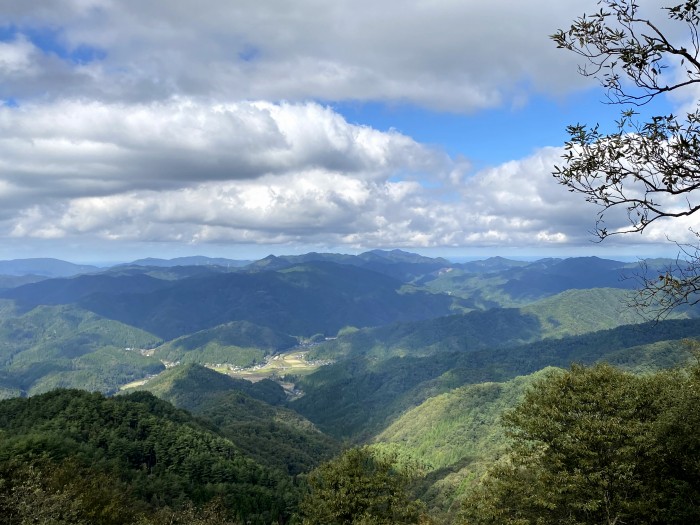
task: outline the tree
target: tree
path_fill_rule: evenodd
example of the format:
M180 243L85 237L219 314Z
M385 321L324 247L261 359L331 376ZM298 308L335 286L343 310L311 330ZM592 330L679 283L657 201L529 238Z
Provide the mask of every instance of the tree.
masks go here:
M574 52L585 60L579 70L582 75L597 78L605 90L609 103L622 105L621 114L612 133L604 133L598 124L591 127L579 124L567 127L571 139L565 144L564 167L555 167L554 176L571 191L584 195L588 201L600 206L594 231L601 241L611 235L643 232L659 220L693 216L700 208L700 108L681 115L658 115L642 120L637 110L662 95L690 88L700 82L700 9L698 0L692 0L664 9L666 20L655 22L640 15L639 5L633 0L600 0L601 9L593 15L578 17L568 30L559 30L551 36L558 47ZM642 285L634 305L651 311L655 317L661 317L677 306L700 302L700 247L696 244L679 244L680 251L676 264L652 275L646 272L641 275ZM626 217L627 227L608 229L605 218L619 218L621 211ZM674 39L680 30L684 37ZM700 232L691 230L700 239Z
M25 524L122 525L133 524L139 513L139 503L132 498L126 485L116 478L110 475L81 467L76 461L68 460L58 464L43 458L32 463L14 460L0 463L0 522L4 525L21 525ZM146 509L145 505L140 505L142 511Z
M410 477L398 468L390 458L379 456L367 447L348 449L339 457L320 466L309 475L309 492L302 500L300 508L304 524L345 525L388 525L421 523L421 504L412 500L408 488Z
M574 366L569 372L552 375L536 384L518 407L503 418L512 443L509 454L492 467L479 486L465 501L464 522L470 524L550 525L617 524L680 524L700 522L700 439L697 435L698 412L696 403L700 400L700 369L679 370L636 377L605 364L589 368Z

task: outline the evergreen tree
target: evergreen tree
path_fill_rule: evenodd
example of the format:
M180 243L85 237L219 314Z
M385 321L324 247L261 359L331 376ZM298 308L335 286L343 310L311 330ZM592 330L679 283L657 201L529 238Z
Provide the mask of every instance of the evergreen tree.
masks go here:
M304 525L387 525L420 523L421 515L421 504L412 500L408 488L410 477L396 467L391 459L374 454L368 447L349 449L337 458L320 466L309 475L309 491L300 504Z
M700 449L694 426L700 394L700 370L664 372L648 376L634 376L604 364L589 368L574 366L569 372L553 375L537 384L526 396L522 404L503 418L513 442L509 454L495 465L465 502L464 522L472 524L570 524L683 524L700 522Z

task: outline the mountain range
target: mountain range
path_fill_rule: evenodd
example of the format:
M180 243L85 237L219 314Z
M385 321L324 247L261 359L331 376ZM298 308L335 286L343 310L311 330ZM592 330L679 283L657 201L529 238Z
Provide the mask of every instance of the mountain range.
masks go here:
M498 415L517 404L531 384L576 362L586 364L603 361L642 374L687 363L693 340L700 338L700 321L694 308L675 311L672 318L651 322L628 305L639 275L670 263L660 259L643 265L593 257L518 261L498 257L461 264L404 252L376 250L357 255L311 253L292 256L270 256L255 262L205 258L145 259L106 268L74 265L51 259L0 262L0 399L0 440L27 440L5 404L25 397L81 404L89 402L75 388L145 403L139 411L167 412L173 406L189 411L204 430L229 444L262 476L281 487L339 453L343 444L365 444L422 473L413 489L426 503L435 522L451 523L469 486L507 446ZM296 506L280 511L278 489L263 496L280 512L291 517ZM121 479L128 484L137 478L126 467ZM162 406L149 399L145 389L164 401ZM263 516L257 506L249 516Z

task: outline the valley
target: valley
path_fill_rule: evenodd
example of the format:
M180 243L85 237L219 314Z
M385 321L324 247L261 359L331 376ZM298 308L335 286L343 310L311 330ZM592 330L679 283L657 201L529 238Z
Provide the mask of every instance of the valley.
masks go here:
M22 459L45 450L58 464L42 465L42 483L50 483L52 470L75 460L92 476L116 476L136 499L130 504L145 515L168 508L186 509L181 502L224 502L217 512L262 524L270 523L272 509L284 520L295 519L307 488L305 479L322 466L348 459L340 452L354 446L375 458L388 458L396 471L410 473L410 498L430 524L461 523L462 503L475 495L482 477L511 452L512 439L501 419L535 388L575 366L594 367L606 362L630 377L652 377L691 366L700 331L699 310L688 306L659 321L628 307L633 289L629 276L641 271L635 264L595 258L551 259L529 262L497 258L458 264L395 250L356 255L322 254L269 258L252 262L217 260L215 264L176 264L152 259L103 269L61 266L30 282L5 280L0 296L0 432L0 449ZM100 418L105 429L100 439L89 418ZM52 433L66 426L72 430L64 441ZM154 430L160 424L172 428L165 435ZM167 485L162 501L152 495ZM6 266L21 275L20 263ZM236 500L225 497L231 491L242 496ZM654 272L669 261L655 261Z
M321 360L309 361L307 357L309 353L309 345L297 347L286 352L266 356L263 363L247 367L242 367L228 363L203 363L203 366L222 374L232 377L246 380L254 383L266 379L274 380L282 386L290 399L300 397L303 393L296 389L295 381L299 377L312 373L322 366L332 364L332 360ZM124 392L134 388L146 386L149 381L156 379L159 375L154 376L134 381L120 387L120 391ZM164 363L165 369L179 366L180 362L175 363ZM154 351L149 351L144 355L152 355Z

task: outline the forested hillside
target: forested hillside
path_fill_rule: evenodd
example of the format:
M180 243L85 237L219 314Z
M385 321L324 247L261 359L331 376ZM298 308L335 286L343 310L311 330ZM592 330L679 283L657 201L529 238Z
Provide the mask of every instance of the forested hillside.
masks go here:
M47 391L53 388L75 387L113 393L122 385L139 378L162 371L164 367L160 361L142 354L139 349L152 347L159 343L159 338L135 327L107 319L78 307L70 306L39 306L22 315L9 315L0 321L0 361L2 365L0 376L0 388L12 395L23 395Z
M230 441L202 425L186 412L179 410L147 393L139 393L111 398L74 390L57 390L26 399L13 399L0 402L0 426L2 441L0 464L11 476L2 487L5 509L16 495L13 488L25 482L22 476L29 467L34 481L42 490L21 495L21 507L36 506L35 514L41 512L43 492L52 493L59 478L69 476L67 469L83 474L60 489L54 498L59 515L71 513L82 522L91 520L95 523L130 523L141 515L148 521L161 510L180 507L187 501L199 506L216 500L221 505L224 516L245 522L263 524L292 513L297 490L286 476L260 465L248 458ZM21 520L31 520L31 511L11 508L9 515L25 512ZM75 493L79 496L74 503L71 498Z
M296 338L273 330L269 328L258 326L246 321L233 321L208 329L174 339L156 348L152 355L161 360L172 362L225 363L243 367L248 367L264 361L265 356L280 352L294 346L298 343Z
M474 519L473 504L497 516L502 487L517 481L501 478L503 458L515 454L514 435L503 424L503 415L523 403L531 389L567 373L571 366L611 363L627 378L654 377L692 362L692 341L700 338L700 323L692 308L676 311L673 319L646 323L643 315L628 308L627 282L618 279L634 265L598 259L511 261L501 258L457 264L396 251L351 256L327 254L269 258L247 265L202 260L189 267L163 261L143 261L68 278L49 278L7 289L0 304L0 385L4 399L0 407L0 507L8 510L12 525L63 514L65 523L315 523L335 512L363 518L364 523L429 523L443 525ZM352 511L333 487L354 491L361 483L375 489L356 492ZM48 501L41 511L35 509L38 498Z
M341 448L339 443L321 432L309 421L294 411L284 407L286 396L284 390L276 383L268 379L254 383L229 377L199 365L185 365L170 370L142 387L178 407L184 408L208 422L230 439L251 458L264 465L282 470L292 475L306 472L328 459Z

